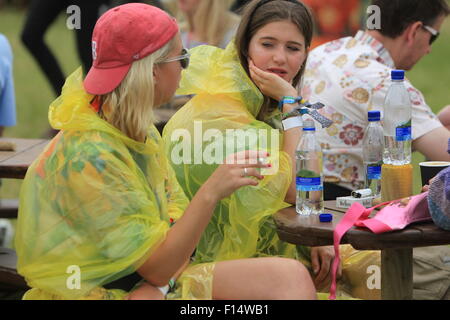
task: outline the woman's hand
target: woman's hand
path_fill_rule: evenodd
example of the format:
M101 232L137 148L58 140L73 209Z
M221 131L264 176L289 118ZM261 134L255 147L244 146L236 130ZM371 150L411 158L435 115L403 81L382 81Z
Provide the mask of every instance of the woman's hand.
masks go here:
M277 101L279 101L285 96L290 96L294 97L298 96L297 90L288 82L282 78L275 74L268 72L262 70L255 66L252 60L249 60L249 66L250 74L251 78L263 94L272 98Z
M429 191L429 187L433 182L436 178L437 177L433 177L433 178L429 180L429 184L427 185L425 185L423 186L421 191L424 192L425 192Z
M257 180L261 180L264 178L259 172L258 168L268 168L272 165L264 163L268 156L268 153L264 151L243 151L229 156L226 160L224 164L220 165L203 185L202 189L213 197L214 201L218 201L231 195L236 190L241 187L250 185L255 186L259 185Z
M319 290L328 290L331 284L332 278L332 264L335 257L334 246L325 246L323 247L315 247L311 248L311 262L313 270L314 275L313 279L316 287ZM342 274L342 267L340 263L336 275L337 279L341 278Z

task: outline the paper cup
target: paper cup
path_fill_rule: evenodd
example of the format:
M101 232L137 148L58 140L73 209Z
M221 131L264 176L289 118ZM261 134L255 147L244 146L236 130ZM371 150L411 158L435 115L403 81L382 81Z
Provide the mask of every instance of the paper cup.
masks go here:
M419 163L421 171L422 185L427 185L429 184L429 180L433 178L442 170L450 166L450 162L440 161L425 161L427 162L423 162Z

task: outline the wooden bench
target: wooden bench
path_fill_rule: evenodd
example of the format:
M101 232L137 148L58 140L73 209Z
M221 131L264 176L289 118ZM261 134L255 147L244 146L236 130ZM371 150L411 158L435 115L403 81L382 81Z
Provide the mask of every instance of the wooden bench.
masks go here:
M0 247L0 290L6 290L10 291L21 290L25 290L29 288L26 283L24 279L21 275L17 273L16 267L17 263L17 257L15 251L11 249L7 248Z
M0 199L0 219L16 219L18 215L18 206L19 202L18 199Z

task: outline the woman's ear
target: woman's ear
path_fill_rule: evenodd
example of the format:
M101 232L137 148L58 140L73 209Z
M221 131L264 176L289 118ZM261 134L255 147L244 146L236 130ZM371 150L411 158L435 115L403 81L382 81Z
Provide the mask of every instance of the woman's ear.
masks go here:
M153 75L153 79L155 83L157 79L155 78L157 78L155 69L154 68L152 73Z
M153 79L155 83L158 81L161 70L160 69L158 66L159 65L154 65L152 73L153 75Z

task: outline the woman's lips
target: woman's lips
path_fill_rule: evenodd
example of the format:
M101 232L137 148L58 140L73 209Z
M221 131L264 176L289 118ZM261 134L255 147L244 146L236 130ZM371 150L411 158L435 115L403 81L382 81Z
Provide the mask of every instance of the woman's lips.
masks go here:
M285 77L283 76L287 75L287 71L283 69L275 68L270 68L266 70L268 71L267 72L273 73L281 77Z

